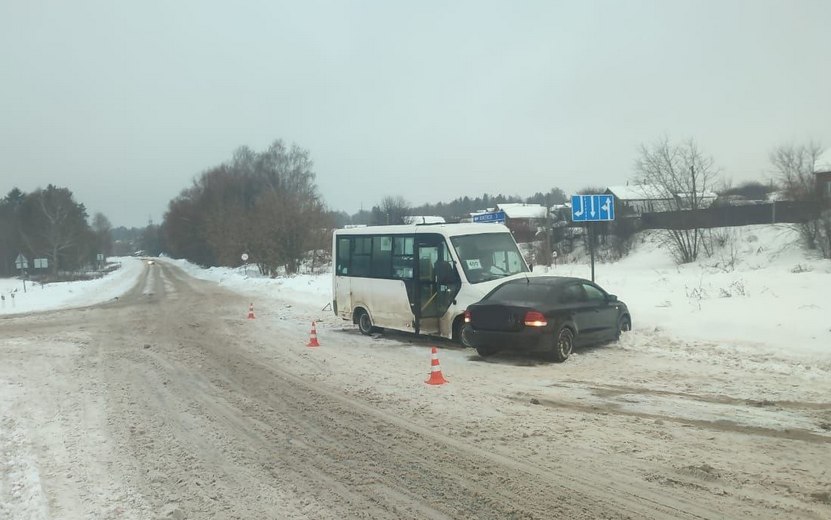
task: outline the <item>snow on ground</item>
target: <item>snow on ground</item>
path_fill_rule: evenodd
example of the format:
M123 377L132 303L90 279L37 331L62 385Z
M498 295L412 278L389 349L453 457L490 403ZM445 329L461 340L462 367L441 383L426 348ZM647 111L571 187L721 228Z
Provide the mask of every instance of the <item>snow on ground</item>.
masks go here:
M256 267L251 265L233 269L217 267L213 268L202 268L183 260L166 259L164 260L178 266L192 276L202 279L212 281L224 287L241 294L248 295L257 300L268 299L277 299L291 302L300 305L306 305L320 309L331 303L332 297L332 282L331 273L314 275L302 274L277 278L271 278L260 276Z
M632 314L635 328L680 338L713 342L730 349L746 349L748 354L774 350L783 355L831 355L831 303L827 297L831 292L831 261L813 258L800 247L796 233L789 225L765 225L734 228L726 232L726 244L709 257L704 254L698 263L677 266L659 243L656 233L642 233L633 253L617 262L595 264L595 278L597 283L627 303ZM322 309L331 301L331 275L299 275L274 279L260 277L254 267L234 269L218 268L202 269L185 261L174 262L194 276L216 282L233 290L259 298L277 298ZM590 265L586 262L534 267L536 273L591 278Z
M64 308L81 307L100 303L121 295L132 288L143 268L144 263L141 259L130 257L109 258L111 263L119 263L120 267L101 278L87 281L63 282L50 283L42 285L31 281L25 281L15 278L0 278L0 315L18 314Z
M694 360L712 368L720 364L745 365L772 373L798 375L809 380L831 368L831 304L826 296L831 293L831 261L813 258L799 246L797 234L788 225L766 225L729 229L725 246L696 263L677 267L664 248L660 247L655 233L642 233L632 253L618 262L596 264L596 282L628 303L636 331L622 342L622 347L665 357ZM331 310L331 274L303 274L273 279L259 275L255 266L205 269L182 260L165 259L196 277L211 281L249 298L258 315L292 305L330 323L320 325L350 329L354 326L335 318ZM23 294L20 280L0 279L0 294L7 296L0 315L88 305L106 301L129 290L143 268L143 261L130 257L118 259L123 267L99 280L34 286ZM590 277L590 266L585 262L535 268L535 273ZM579 350L570 362L579 363ZM9 292L16 289L12 302Z
M746 350L748 355L774 350L781 356L801 355L831 358L831 303L827 297L831 292L831 261L811 257L799 246L797 233L788 225L761 225L720 230L727 240L711 257L704 256L696 263L678 266L659 244L656 233L642 233L632 253L618 262L595 264L595 280L606 290L619 296L630 307L635 329L688 340L714 342L717 348ZM142 269L143 262L135 258L118 258L122 268L99 280L33 286L30 282L27 293L23 293L22 282L15 279L0 279L0 293L6 297L0 315L88 305L108 300L128 290ZM331 274L310 275L306 274L271 279L260 275L254 266L235 268L202 268L181 260L166 259L198 278L213 281L236 292L250 296L256 307L279 300L321 311L331 302ZM534 267L536 273L591 278L589 262Z
M788 225L740 227L730 231L725 246L694 264L676 266L652 233L641 234L631 255L617 262L596 264L596 282L628 303L636 328L613 349L578 350L564 366L506 357L494 363L481 361L467 349L443 348L440 363L451 383L440 392L421 384L427 374L426 341L411 341L407 335L381 335L371 340L359 335L352 325L336 318L327 306L331 301L331 274L289 276L273 279L260 276L254 267L204 269L181 260L164 259L198 278L208 280L250 298L260 319L250 325L259 327L265 338L286 334L288 318L319 319L318 331L325 346L335 341L343 348L269 353L275 356L291 356L316 378L330 377L350 390L376 399L379 406L428 397L441 405L429 410L448 420L464 415L486 426L493 417L510 416L518 436L538 428L529 415L506 407L503 400L542 396L581 406L612 402L620 411L648 417L677 417L684 420L724 421L752 427L801 430L827 436L827 430L815 415L765 403L826 403L831 363L831 305L825 295L831 294L831 261L814 258L799 247L796 235ZM24 294L19 279L0 279L0 294L7 296L0 315L89 305L110 300L132 288L146 266L140 259L120 258L121 268L99 280L30 287ZM0 447L7 453L6 470L18 487L6 491L33 518L42 518L46 505L29 441L17 429L0 424ZM591 277L588 262L534 268L537 273ZM365 366L385 367L372 374L372 391L365 390L365 380L346 377ZM295 334L305 342L308 327L298 323ZM468 404L478 398L476 410L460 409L455 402ZM340 367L346 375L338 379L331 367ZM313 364L325 355L331 362ZM600 373L602 385L591 381ZM1 388L13 396L14 387ZM241 321L248 309L239 309ZM487 437L488 429L476 433ZM14 303L9 292L16 290Z
M727 243L708 258L703 254L697 263L678 266L659 245L657 233L641 233L635 251L616 263L596 263L594 280L609 292L616 294L630 307L635 329L648 329L691 340L718 342L730 348L775 349L781 354L820 354L831 357L831 268L831 261L811 257L800 247L798 237L792 227L784 224L741 227L718 231L726 235ZM551 274L591 278L590 265L572 263L534 270Z

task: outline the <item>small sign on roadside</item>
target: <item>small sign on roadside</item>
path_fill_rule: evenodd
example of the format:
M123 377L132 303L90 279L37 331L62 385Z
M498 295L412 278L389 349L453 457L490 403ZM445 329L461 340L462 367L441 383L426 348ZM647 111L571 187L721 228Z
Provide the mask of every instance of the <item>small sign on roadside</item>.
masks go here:
M19 270L28 269L28 259L20 253L16 258L15 263L16 268Z
M504 224L506 220L506 215L503 210L499 210L495 212L489 212L477 214L473 215L472 220L475 223L497 223Z

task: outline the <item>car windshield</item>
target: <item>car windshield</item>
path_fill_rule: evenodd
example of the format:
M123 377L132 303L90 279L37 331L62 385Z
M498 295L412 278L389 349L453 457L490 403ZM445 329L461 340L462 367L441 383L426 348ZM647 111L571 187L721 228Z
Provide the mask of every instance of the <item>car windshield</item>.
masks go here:
M488 233L481 234L451 237L451 241L461 262L463 270L469 282L473 284L493 280L528 271L528 268L517 247L511 235L507 233Z

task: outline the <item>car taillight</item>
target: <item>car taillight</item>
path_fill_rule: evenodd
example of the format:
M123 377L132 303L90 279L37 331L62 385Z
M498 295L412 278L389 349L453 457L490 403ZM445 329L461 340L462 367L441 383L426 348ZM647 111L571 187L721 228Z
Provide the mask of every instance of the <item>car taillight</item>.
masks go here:
M464 322L467 323L471 323L471 313L469 310L465 310L464 313Z
M536 311L527 311L524 318L524 322L525 326L538 327L543 327L547 325L547 320L544 315L540 312Z

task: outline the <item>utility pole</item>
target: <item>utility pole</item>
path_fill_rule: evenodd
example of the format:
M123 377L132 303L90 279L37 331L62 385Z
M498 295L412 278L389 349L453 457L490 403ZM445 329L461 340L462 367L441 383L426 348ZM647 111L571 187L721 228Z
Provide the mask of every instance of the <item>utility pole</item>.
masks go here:
M588 221L587 226L588 234L590 250L591 266L591 281L594 282L595 280L595 254L594 235L592 231L594 223Z
M691 209L694 210L698 209L697 200L696 179L694 164L691 167L692 193L691 205Z
M545 236L544 247L546 248L544 256L549 266L552 262L551 254L552 252L552 246L551 239L552 227L550 211L549 198L548 192L544 200L546 209L545 228Z

